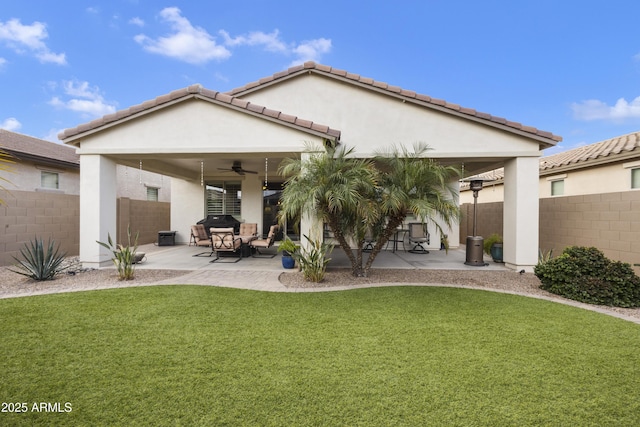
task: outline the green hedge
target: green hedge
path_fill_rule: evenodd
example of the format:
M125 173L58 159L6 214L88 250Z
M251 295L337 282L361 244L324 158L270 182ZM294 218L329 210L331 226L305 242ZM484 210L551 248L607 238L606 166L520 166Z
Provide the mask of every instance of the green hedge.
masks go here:
M575 246L566 248L560 256L537 265L533 271L542 283L541 288L570 299L586 303L622 307L640 307L640 279L634 272L629 264L617 261L612 261L605 257L603 253L595 247L582 247Z

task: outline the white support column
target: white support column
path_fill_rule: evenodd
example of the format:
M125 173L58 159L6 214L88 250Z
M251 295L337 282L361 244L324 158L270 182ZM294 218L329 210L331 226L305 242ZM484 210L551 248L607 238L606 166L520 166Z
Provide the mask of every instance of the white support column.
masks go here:
M176 240L176 244L188 244L190 239L190 227L206 216L205 187L198 181L189 181L176 178L171 178L171 195L170 226L172 231L177 231Z
M109 266L113 255L106 249L96 243L96 241L107 242L109 233L115 244L116 234L116 196L117 192L116 173L116 163L102 155L80 155L80 260L84 268L96 268Z
M503 227L504 249L503 258L506 266L516 270L524 270L531 273L538 259L539 225L539 188L538 184L539 170L539 157L519 157L505 162L504 195L504 222Z
M306 211L301 213L300 228L300 241L301 247L308 248L310 243L304 238L305 235L314 240L318 239L322 240L323 236L323 223L319 219L315 212ZM306 152L301 154L301 159L303 163L303 170L304 168L304 162L310 158L311 154Z

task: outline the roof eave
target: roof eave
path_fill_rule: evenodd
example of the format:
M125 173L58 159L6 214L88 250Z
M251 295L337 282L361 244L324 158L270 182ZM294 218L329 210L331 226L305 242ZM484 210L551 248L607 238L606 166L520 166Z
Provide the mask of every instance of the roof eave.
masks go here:
M182 97L173 99L126 116L116 120L110 121L92 128L91 124L97 121L90 122L86 124L87 130L79 132L64 138L64 132L59 135L59 138L66 144L78 147L81 140L86 137L106 130L112 127L117 126L174 105L193 99L201 100L230 109L245 114L281 125L290 127L312 135L338 142L340 140L341 132L334 129L328 128L326 133L312 128L307 128L299 125L294 122L288 122L284 120L268 116L234 104L216 99L215 97L204 95L200 93L189 93Z
M388 85L384 86L380 85L365 83L359 79L351 78L349 73L336 73L324 70L330 67L309 63L304 64L260 80L247 87L234 89L226 93L235 97L241 97L265 89L282 82L305 74L309 75L314 74L325 77L330 78L387 96L395 98L403 102L407 102L478 123L538 141L540 150L553 147L563 138L548 132L535 133L509 125L507 120L503 120L505 124L465 112L462 110L473 111L443 101L441 106L438 102L422 101L420 97L432 99L415 93L397 88L390 90ZM543 134L548 134L548 137Z

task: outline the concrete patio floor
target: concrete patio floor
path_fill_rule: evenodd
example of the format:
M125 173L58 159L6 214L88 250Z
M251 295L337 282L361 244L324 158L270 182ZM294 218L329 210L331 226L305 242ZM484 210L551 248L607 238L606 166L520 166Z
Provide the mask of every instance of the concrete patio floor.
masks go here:
M205 270L284 271L279 253L273 258L242 258L238 263L226 262L233 259L225 259L221 262L209 263L216 256L192 256L199 253L208 252L208 248L184 245L168 246L158 246L154 244L148 244L139 246L138 252L143 252L147 255L143 263L138 264L136 268L143 269ZM427 254L415 254L401 250L394 252L387 250L382 251L377 257L373 264L372 268L379 269L423 269L456 270L509 270L502 264L493 262L490 257L485 255L484 260L487 266L469 266L464 264L466 257L465 246L448 251L432 250ZM344 252L339 248L335 248L331 255L328 269L350 268L350 263ZM272 247L268 251L276 254L276 248Z

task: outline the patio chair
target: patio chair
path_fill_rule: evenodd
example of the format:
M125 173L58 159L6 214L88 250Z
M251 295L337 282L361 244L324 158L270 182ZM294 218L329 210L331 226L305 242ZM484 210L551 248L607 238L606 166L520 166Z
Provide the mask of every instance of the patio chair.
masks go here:
M191 225L191 234L189 246L193 244L199 247L211 247L211 241L207 234L203 224ZM209 251L207 252L202 252L192 256L211 256L213 253L213 251Z
M216 254L216 258L210 261L212 263L224 258L220 258L220 253L237 253L239 257L232 261L225 261L234 263L242 260L242 240L234 234L233 226L228 228L210 228L212 251Z
M260 257L267 258L273 258L277 254L264 254L260 252L260 248L265 249L270 248L273 244L275 240L276 235L278 231L279 227L278 225L272 225L269 230L268 236L264 239L258 239L252 240L249 244L251 248L256 250L252 254L253 257L260 258Z
M362 251L365 252L372 252L374 248L374 245L375 241L372 234L371 230L367 230L364 237L364 243Z
M421 223L409 223L409 244L414 245L408 252L412 253L427 254L430 252L422 245L428 245L430 242L430 235L425 224Z
M257 236L257 223L240 223L238 235L243 236Z

